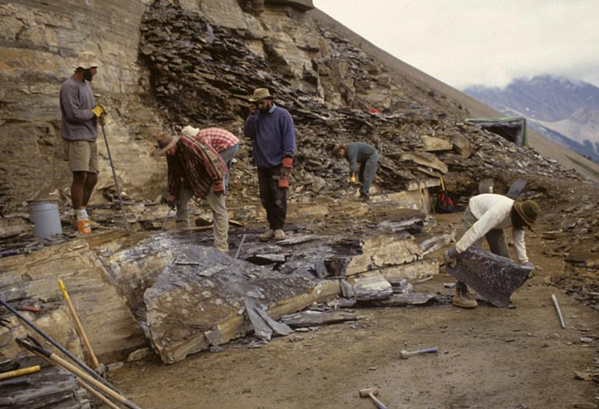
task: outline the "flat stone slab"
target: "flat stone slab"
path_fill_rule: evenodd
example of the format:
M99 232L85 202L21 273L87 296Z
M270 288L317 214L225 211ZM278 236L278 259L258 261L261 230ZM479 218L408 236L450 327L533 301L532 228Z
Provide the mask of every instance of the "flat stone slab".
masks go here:
M144 300L147 310L147 324L149 339L164 363L178 362L188 355L207 348L211 345L219 345L246 334L255 329L247 318L247 306L251 304L251 323L260 327L257 331L261 337L269 338L271 329L281 334L280 328L271 320L277 320L281 315L301 310L314 302L318 294L312 292L318 282L298 276L281 274L270 269L232 258L213 248L194 245L184 245L178 249L174 262L167 266L157 278L154 284L144 292Z
M508 307L510 296L515 290L522 286L529 277L531 270L519 267L515 262L508 258L502 257L477 248L472 247L461 254L455 267L447 266L447 272L459 280L465 283L477 292L482 297L498 307Z

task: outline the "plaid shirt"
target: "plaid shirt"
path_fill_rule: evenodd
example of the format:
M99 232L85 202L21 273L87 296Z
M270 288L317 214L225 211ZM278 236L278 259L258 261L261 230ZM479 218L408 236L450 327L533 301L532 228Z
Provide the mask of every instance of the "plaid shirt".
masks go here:
M170 194L176 196L182 184L191 188L196 196L201 199L206 198L212 184L215 184L215 191L224 191L223 178L227 172L227 168L225 163L221 156L212 148L201 141L198 136L192 137L182 136L177 143L177 148L174 155L167 155L168 171L168 189Z
M224 129L218 128L207 128L199 131L198 136L205 144L211 147L218 152L221 152L233 146L238 144L240 141L235 135L228 131Z

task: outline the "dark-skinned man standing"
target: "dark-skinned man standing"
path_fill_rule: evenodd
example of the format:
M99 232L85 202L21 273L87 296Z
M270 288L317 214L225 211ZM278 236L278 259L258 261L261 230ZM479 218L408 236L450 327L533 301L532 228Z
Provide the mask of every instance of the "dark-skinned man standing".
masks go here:
M106 114L103 108L95 103L91 82L101 64L93 52L86 51L79 55L74 66L75 70L74 74L63 83L60 90L60 105L62 117L61 135L63 139L64 149L73 177L71 188L72 205L77 217L77 225L79 232L84 234L90 232L90 223L86 208L98 178L98 152L97 147L98 123L104 126L106 119Z
M275 105L268 89L264 88L257 88L249 99L250 105L250 113L244 126L244 134L253 140L253 157L258 170L260 196L261 202L266 211L269 229L258 237L264 242L271 239L284 240L286 236L283 230L285 222L287 209L287 192L289 185L288 179L291 172L296 146L296 138L293 120L288 111Z

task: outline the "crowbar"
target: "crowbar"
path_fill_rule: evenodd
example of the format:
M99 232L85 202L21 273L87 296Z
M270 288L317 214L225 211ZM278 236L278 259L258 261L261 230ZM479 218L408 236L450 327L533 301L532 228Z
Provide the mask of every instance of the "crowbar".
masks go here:
M162 227L160 231L163 232L165 228L166 223L169 217L172 210L172 207L168 206L168 209L167 214L163 222Z
M560 324L562 328L566 328L566 326L563 317L557 298L553 293L551 296L551 298L559 318Z
M101 124L101 127L106 146L108 157L112 172L113 177L115 184L115 189L116 189L121 208L124 225L126 230L129 230L129 226L127 220L121 193L118 181L113 163L110 151L107 137L105 132L104 125Z
M11 306L1 299L0 300L0 304L2 305L14 314L20 320L31 328L35 331L51 344L61 351L64 354L90 375L94 377L97 380L107 385L107 381L98 374L56 341L44 332L34 324L17 311Z

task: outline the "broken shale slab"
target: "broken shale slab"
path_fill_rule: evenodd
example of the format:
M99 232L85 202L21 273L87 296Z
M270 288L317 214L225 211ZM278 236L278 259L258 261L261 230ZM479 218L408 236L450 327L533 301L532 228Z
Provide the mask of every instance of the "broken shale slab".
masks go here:
M293 328L309 327L313 327L338 323L349 321L356 321L357 319L356 315L352 313L339 311L332 311L331 312L306 310L301 312L285 315L280 318L286 324Z
M465 283L477 292L477 293L497 307L507 307L512 293L521 286L529 277L531 270L520 267L513 261L508 258L499 256L477 248L472 247L460 254L455 267L447 266L447 272L459 280Z
M247 299L254 300L265 307L270 318L277 320L281 315L299 311L323 297L323 293L338 294L338 286L319 286L317 281L291 275L284 275L266 268L232 258L213 248L190 245L179 247L174 263L166 267L157 278L153 286L147 289L144 295L148 331L152 344L164 363L173 363L183 360L188 355L207 348L211 345L223 344L235 338L248 334L253 329L244 315ZM209 276L200 274L208 270L215 272Z
M355 299L359 301L367 301L387 299L394 293L391 285L377 270L364 273L348 277L347 283L351 285Z
M411 263L420 259L423 252L417 244L412 239L399 239L395 236L390 235L365 238L361 243L362 252L363 254L352 257L352 258L346 269L346 275L349 276L380 268L383 268Z

